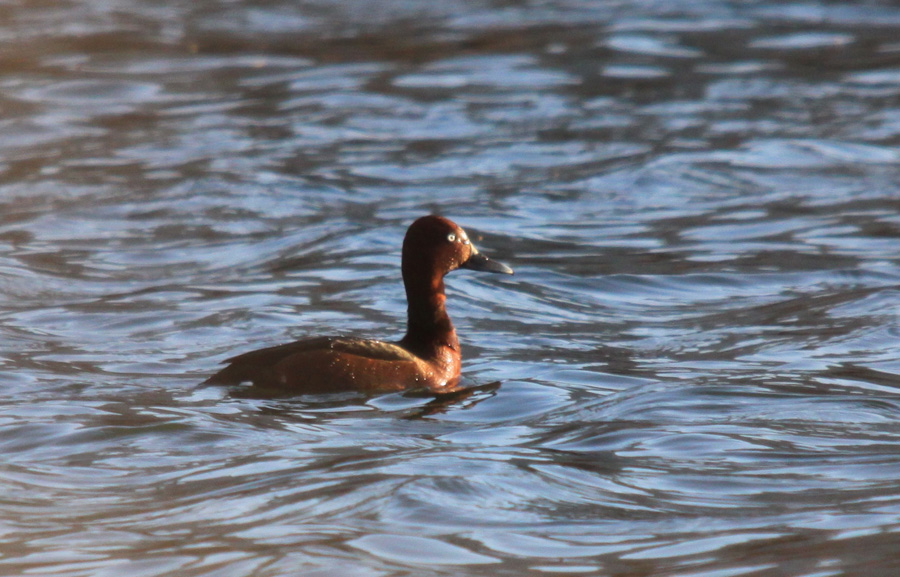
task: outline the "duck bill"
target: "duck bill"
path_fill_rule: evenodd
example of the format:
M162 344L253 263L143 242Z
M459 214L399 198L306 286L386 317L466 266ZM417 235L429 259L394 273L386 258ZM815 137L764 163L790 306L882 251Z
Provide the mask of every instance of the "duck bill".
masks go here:
M462 268L479 271L507 274L513 274L513 270L509 267L499 262L491 260L479 253L473 252L470 256L459 268Z

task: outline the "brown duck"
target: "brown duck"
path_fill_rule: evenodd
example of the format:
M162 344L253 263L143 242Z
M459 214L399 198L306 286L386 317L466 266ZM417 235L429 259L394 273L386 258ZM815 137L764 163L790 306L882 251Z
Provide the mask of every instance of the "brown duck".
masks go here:
M249 352L226 360L228 366L207 380L208 384L232 385L247 382L266 389L277 389L296 394L359 391L370 393L424 388L434 392L449 392L458 388L461 365L459 340L445 307L446 297L443 276L459 268L498 273L513 274L512 269L479 253L463 229L446 218L432 215L419 218L409 227L402 245L402 274L408 302L407 334L397 343L346 337L318 337Z

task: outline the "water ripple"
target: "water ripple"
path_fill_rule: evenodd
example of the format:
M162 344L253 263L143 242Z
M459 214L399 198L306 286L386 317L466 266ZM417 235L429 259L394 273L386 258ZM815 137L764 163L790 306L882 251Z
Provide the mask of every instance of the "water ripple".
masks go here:
M334 1L300 4L125 2L2 6L0 124L0 444L6 458L0 469L0 573L61 575L544 575L548 574L737 575L895 574L900 366L898 362L898 143L896 8L884 5L745 4L706 0L690 4L560 2L501 6L391 0L365 7ZM430 211L448 215L466 227L482 250L517 269L508 279L457 272L447 277L448 305L463 344L465 393L443 397L409 394L266 398L254 390L196 386L231 354L325 332L394 339L403 335L406 306L399 271L401 236L412 219Z

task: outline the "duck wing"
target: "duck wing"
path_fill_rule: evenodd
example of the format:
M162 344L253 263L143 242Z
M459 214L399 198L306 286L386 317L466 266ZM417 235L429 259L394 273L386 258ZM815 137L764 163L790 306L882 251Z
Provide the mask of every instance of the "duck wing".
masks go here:
M405 349L395 344L373 340L343 337L318 337L270 347L249 352L226 359L222 362L229 365L205 381L204 384L214 384L227 385L250 381L254 382L268 380L271 370L280 362L294 355L307 352L329 350L375 360L394 361L416 361L417 357Z

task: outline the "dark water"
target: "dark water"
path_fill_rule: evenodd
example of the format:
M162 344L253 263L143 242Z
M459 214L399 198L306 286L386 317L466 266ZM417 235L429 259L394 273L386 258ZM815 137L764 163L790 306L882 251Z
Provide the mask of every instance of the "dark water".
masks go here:
M900 9L888 2L315 2L12 2L0 6L0 575L159 576L607 575L637 577L900 575L900 53ZM402 335L405 304L398 271L401 236L413 218L435 210L466 226L485 252L515 267L517 276L502 279L461 272L448 278L450 309L464 344L464 375L480 389L454 400L408 395L254 399L232 390L195 387L228 355L309 335L343 333L391 339Z

